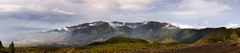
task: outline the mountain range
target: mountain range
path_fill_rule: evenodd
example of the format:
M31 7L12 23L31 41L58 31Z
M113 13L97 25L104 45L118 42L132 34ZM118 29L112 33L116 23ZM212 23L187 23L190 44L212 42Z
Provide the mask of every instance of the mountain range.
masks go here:
M120 36L134 38L143 39L148 41L149 42L169 43L179 43L183 44L198 43L208 42L215 41L219 41L232 40L236 37L239 37L240 33L240 28L227 28L223 27L215 28L192 29L183 29L177 26L175 26L169 23L152 21L136 22L135 23L123 22L114 21L110 22L98 21L96 22L79 24L79 25L61 28L47 31L43 32L38 32L34 33L24 34L22 39L17 41L17 42L21 44L25 44L38 45L44 44L52 45L50 44L69 45L85 45L90 44L96 42L102 42L113 37Z

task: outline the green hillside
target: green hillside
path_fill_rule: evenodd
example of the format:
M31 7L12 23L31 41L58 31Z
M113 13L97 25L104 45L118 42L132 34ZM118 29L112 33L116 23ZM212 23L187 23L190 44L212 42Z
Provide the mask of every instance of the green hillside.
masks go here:
M131 38L120 36L115 36L117 37L113 37L103 42L108 43L116 43L129 42L137 42L144 43L148 43L148 41L141 39Z
M79 49L78 52L82 52L95 53L109 53L109 52L111 53L116 52L131 53L141 52L148 53L156 53L160 52L169 51L173 50L179 47L187 46L188 45L180 44L168 44L154 43L150 43L147 41L143 39L132 38L120 36L115 36L117 37L113 37L103 42L98 42L91 44L87 46L78 47L77 49Z
M103 42L95 42L88 45L99 45L108 44L121 43L148 43L148 41L142 39L132 38L120 36L118 36L110 38Z
M236 41L239 37L239 36L236 31L235 29L231 29L221 28L217 28L212 30L209 32L209 33L202 38L195 42L194 44L201 45L207 43L221 42L232 41Z
M69 47L63 48L49 47L43 48L45 47L18 47L16 48L16 52L23 53L29 52L34 53L45 53L43 52L48 53L112 53L116 52L127 53L156 53L170 51L175 50L177 48L183 47L188 45L180 44L169 44L153 43L149 43L148 41L141 39L132 38L119 36L117 36L115 37L109 38L109 39L103 42L99 42L93 43L89 45L77 47Z

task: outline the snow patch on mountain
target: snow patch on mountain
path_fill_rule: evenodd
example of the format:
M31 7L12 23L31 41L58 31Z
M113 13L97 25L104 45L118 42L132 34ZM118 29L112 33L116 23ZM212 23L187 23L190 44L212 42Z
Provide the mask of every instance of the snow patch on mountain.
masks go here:
M70 32L71 31L67 28L66 27L62 28L59 28L55 30L62 31L66 31Z
M168 24L162 28L173 29L177 29L179 27L174 27L170 24Z
M123 22L111 21L113 22L108 22L110 26L112 26L114 28L121 26L124 26L126 24Z
M95 23L90 23L89 26L95 26L97 24Z

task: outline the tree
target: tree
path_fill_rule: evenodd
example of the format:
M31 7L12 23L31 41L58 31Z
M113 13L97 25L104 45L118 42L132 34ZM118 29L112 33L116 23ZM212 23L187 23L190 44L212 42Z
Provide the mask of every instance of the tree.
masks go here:
M4 49L4 48L1 41L0 42L0 49Z
M9 53L15 53L14 43L12 42L9 46Z
M3 46L1 40L0 42L0 53L8 53L6 52L5 51L5 50Z

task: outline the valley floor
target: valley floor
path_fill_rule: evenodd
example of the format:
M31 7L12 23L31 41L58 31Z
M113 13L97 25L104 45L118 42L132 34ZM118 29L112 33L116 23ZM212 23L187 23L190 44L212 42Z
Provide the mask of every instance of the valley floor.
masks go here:
M141 43L133 43L128 42L124 43L116 43L112 44L96 45L85 46L74 48L50 48L44 47L46 48L36 47L20 47L16 48L16 53L158 53L163 52L172 51L178 48L180 48L186 45L184 44L157 44Z
M220 43L212 43L201 46L188 46L185 44L157 44L139 43L117 43L113 44L99 45L86 46L74 48L42 48L36 47L16 48L16 53L240 53L240 49L239 44L235 43L226 42L222 42Z
M240 53L240 44L236 43L224 42L220 42L222 43L211 43L206 45L200 46L196 46L192 47L184 48L178 50L167 52L165 53Z

